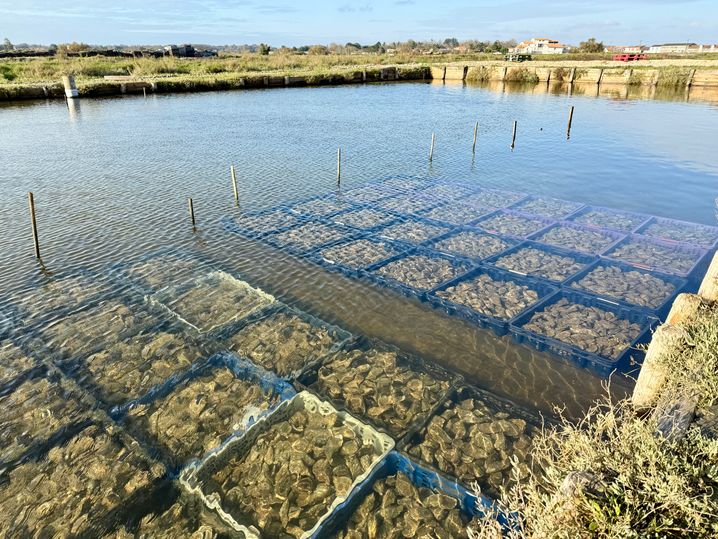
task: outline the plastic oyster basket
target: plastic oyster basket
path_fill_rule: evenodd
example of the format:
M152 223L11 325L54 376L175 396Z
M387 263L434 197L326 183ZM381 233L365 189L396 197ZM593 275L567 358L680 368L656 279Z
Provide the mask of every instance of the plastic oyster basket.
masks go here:
M644 235L649 238L653 238L672 243L681 244L694 245L709 249L718 246L718 227L702 224L660 217L653 217L636 230L636 233ZM650 234L648 229L655 224L661 224L675 227L677 229L692 230L702 230L712 237L712 239L704 242L692 242L685 240L678 240L664 236L659 236Z
M547 227L529 236L528 239L546 245L568 250L579 251L588 254L600 255L613 248L618 243L625 238L625 234L606 229L602 229L594 227L589 228L577 223L566 221L561 221ZM572 248L565 246L553 244L542 241L542 236L556 228L564 228L595 233L599 233L607 237L606 245L596 251Z
M584 203L546 196L531 195L510 205L508 208L529 215L559 220L564 219L585 207ZM530 210L523 207L526 204L535 201L540 201L544 200L562 203L567 205L568 209L563 213L561 215L549 216L531 212Z
M334 536L341 531L363 500L371 493L375 482L398 473L403 473L417 487L424 487L455 498L459 504L461 513L468 519L483 515L494 508L494 503L488 498L484 496L477 497L460 484L420 464L411 458L397 451L391 451L382 460L366 480L353 491L348 499L337 507L336 511L324 522L316 537L323 539L327 539ZM510 516L499 512L498 522L505 528L510 527Z
M383 261L406 252L409 248L406 244L375 237L372 233L343 239L331 244L326 245L310 253L307 258L319 265L329 270L335 271L349 277L357 277L363 270L372 265L379 264ZM332 259L322 253L324 250L336 247L340 247L358 240L364 240L380 245L384 245L393 250L393 254L383 259L373 263L361 264L356 267L351 266Z
M423 300L428 292L457 277L469 271L479 264L466 259L461 259L448 255L423 247L416 247L373 265L367 267L361 274L361 278L373 283L396 290L407 296ZM457 272L452 278L430 286L425 289L419 289L387 276L384 276L378 273L379 269L392 263L413 256L424 256L433 259L442 259L448 261Z
M491 265L499 269L518 275L543 280L558 285L562 284L599 259L596 256L569 250L562 248L531 241L523 241L502 252L492 256L484 260L484 265ZM549 254L572 258L582 267L561 280L552 280L537 273L527 274L514 270L498 266L497 262L502 258L516 253L525 248L535 249Z
M375 183L368 183L343 192L343 194L348 200L360 203L373 203L395 195L400 192L391 187L379 184L374 182Z
M336 213L330 217L324 218L327 223L333 225L337 225L361 232L372 232L401 221L401 217L392 212L381 207L371 207L367 205L356 205L355 207ZM360 224L352 222L351 215L362 211L376 214L382 220L372 224L368 222Z
M407 248L427 242L450 231L453 227L436 223L426 219L415 216L409 216L411 217L404 218L401 223L412 223L429 225L438 228L435 235L429 237L423 240L417 241L394 237L386 230L399 223L381 228L374 233L377 238L388 240L397 243L403 244L407 246Z
M326 357L334 353L356 338L353 334L337 326L324 321L304 311L289 306L283 303L277 302L267 308L256 312L236 324L224 328L215 338L219 341L226 341L234 335L251 326L278 314L284 314L296 317L307 323L314 328L324 328L335 343L326 353L318 355L306 363L301 369L282 376L273 372L276 377L292 380L298 379L304 372L323 362ZM271 372L271 370L257 364L258 373L264 371ZM251 359L242 357L242 360L254 365Z
M361 207L359 204L347 200L340 194L332 193L304 198L290 204L287 209L294 214L311 218L328 218L344 211ZM339 205L336 209L320 209L323 203ZM317 206L313 208L313 204Z
M693 280L700 265L708 263L707 256L711 251L702 247L684 243L666 241L637 234L629 234L622 240L616 244L602 255L605 258L615 261L617 260L629 265L639 268L675 275ZM626 244L631 242L635 242L649 245L653 245L680 253L690 255L693 259L693 265L686 271L682 271L657 265L639 263L612 255L617 249Z
M633 266L623 263L618 260L614 261L607 259L601 259L576 274L564 283L565 287L571 289L594 295L600 300L610 304L619 305L624 306L628 308L645 311L652 315L661 317L665 315L672 304L676 296L687 286L688 282L685 278ZM622 297L599 294L594 292L574 285L579 283L586 276L599 267L615 267L625 272L631 271L635 271L646 274L659 279L674 286L675 290L667 296L655 307L648 307L634 304Z
M262 241L295 256L304 257L325 246L344 239L352 238L361 234L360 231L331 222L325 219L319 218L317 219L307 219L295 227L291 227L284 230L269 233L262 237ZM283 240L279 235L293 229L298 229L306 225L314 225L324 227L341 235L338 237L332 238L328 238L315 244L305 248Z
M477 263L481 261L500 256L520 243L520 240L490 233L478 228L471 226L462 225L442 235L432 239L426 242L422 245L441 253L461 259L473 260ZM484 236L496 238L508 244L508 246L500 251L494 253L489 256L482 258L468 256L460 253L441 248L438 244L444 240L463 234L464 233L471 233L480 236Z
M474 201L469 199L467 203L497 209L507 208L524 200L529 196L525 193L515 192L501 189L487 188L477 188L474 195L480 195L485 194L489 196L497 196L504 197L505 201L500 204L488 204L484 201Z
M269 234L286 230L305 221L305 218L290 212L281 206L268 209L243 213L241 217L247 217L245 221L239 221L235 218L231 217L226 217L221 220L223 227L227 230L241 235L251 239L261 238Z
M168 312L187 325L202 334L210 333L225 325L236 321L270 304L275 302L275 298L258 288L253 287L248 283L238 279L227 273L220 271L214 271L185 284L166 287L153 294L146 297L150 304L158 306ZM211 290L217 288L223 284L227 285L237 293L243 295L242 299L244 304L236 306L237 310L221 319L205 323L182 312L181 302L184 297L196 288L205 287Z
M486 329L492 329L499 337L507 334L510 320L531 308L558 291L557 287L539 279L527 277L489 266L481 266L466 273L431 290L426 297L427 301L434 307L452 316L456 316ZM468 306L453 302L439 296L437 292L444 291L463 282L472 280L481 275L486 275L496 281L507 281L526 286L537 293L539 297L535 302L525 308L517 315L504 319L484 314Z
M348 346L344 349L349 352L356 350L367 352L374 350L381 352L392 352L396 354L398 364L420 374L426 374L437 380L446 381L448 385L444 393L438 396L435 405L422 416L415 417L412 423L399 431L394 432L367 417L360 416L360 419L366 422L379 432L385 433L394 439L400 440L411 435L425 426L436 410L450 393L452 389L463 381L463 376L451 372L434 363L428 362L416 356L409 354L394 346L379 340L365 337L361 337L352 345ZM322 365L318 364L311 369L307 369L297 383L298 387L303 387L329 402L338 409L354 414L355 412L348 410L345 402L339 399L333 399L319 392L317 385L318 379L318 372ZM330 360L332 356L326 356L325 363Z
M587 367L593 370L601 376L608 376L614 370L624 367L630 355L640 359L644 356L644 352L636 349L636 345L646 341L650 336L652 328L658 323L658 319L649 315L644 311L613 304L609 304L593 295L573 290L563 289L557 293L510 321L510 329L512 337L519 343L531 346L542 352L547 352L571 361L582 367ZM527 330L522 327L529 322L534 314L561 300L566 298L569 302L602 309L612 312L620 318L640 325L641 329L639 333L623 350L616 358L608 358L582 349L554 338Z
M292 399L297 392L292 386L272 373L255 365L248 360L227 352L219 352L205 361L198 362L185 372L176 374L141 397L112 408L109 415L116 420L123 420L133 407L140 405L150 405L168 396L182 386L198 378L224 368L228 369L238 379L260 386L265 395L278 398L277 403L263 411L256 408L250 403L245 409L241 424L226 434L225 439L244 431L261 418L269 414L283 402ZM160 440L142 430L135 433L136 436L149 451L154 456L175 471L183 464L172 453Z
M306 530L302 538L315 537L325 521L333 514L337 507L350 497L357 486L364 482L371 473L394 447L394 441L389 437L362 423L346 412L336 410L332 405L319 399L307 391L301 391L290 400L284 401L270 414L261 418L242 434L231 437L222 446L211 452L200 461L193 462L181 472L179 482L189 492L200 497L207 507L216 512L233 529L244 534L248 538L260 538L260 533L256 526L239 524L234 516L223 509L221 497L216 493L205 494L205 483L211 481L211 475L226 465L232 458L245 455L260 435L267 431L275 424L286 421L296 412L303 410L324 415L337 415L341 421L374 445L377 455L369 468L354 481L346 496L337 496L327 510L311 530Z
M460 200L442 204L420 211L416 215L433 223L454 227L457 226L465 226L480 219L489 214L494 212L494 209L484 208L474 205L464 203ZM471 211L472 217L461 219L457 216L450 216L451 209L461 207ZM444 210L445 209L449 212L449 216L445 215L432 215L432 212Z
M485 215L476 220L469 223L468 224L479 228L484 231L497 235L503 238L510 238L522 240L526 239L531 236L541 233L547 229L552 225L556 223L556 220L532 215L509 209L501 209ZM511 216L536 222L536 228L527 233L517 231L505 232L492 229L491 225L485 223L491 219L503 215Z
M603 230L614 230L621 233L631 233L638 229L650 219L649 215L633 212L618 210L611 208L596 206L584 206L565 219L569 222L574 222L588 228ZM619 228L604 226L598 226L577 220L582 216L591 212L597 212L617 216L628 216L635 219L636 225L623 228Z

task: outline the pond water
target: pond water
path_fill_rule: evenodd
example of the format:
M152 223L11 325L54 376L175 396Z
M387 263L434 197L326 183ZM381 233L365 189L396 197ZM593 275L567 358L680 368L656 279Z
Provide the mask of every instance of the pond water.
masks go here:
M400 174L527 193L714 225L718 190L718 155L714 150L718 110L710 101L688 102L680 91L651 101L635 95L598 95L553 89L415 83L131 97L92 100L9 103L0 105L0 307L17 306L35 325L31 336L22 320L5 335L29 349L45 350L43 339L61 341L63 353L53 358L66 372L89 342L116 342L129 325L146 323L139 312L128 313L110 297L93 326L67 326L62 308L44 320L41 313L54 308L52 297L80 298L74 308L81 308L84 298L105 297L102 285L116 286L118 273L107 268L173 246L242 278L284 302L353 333L379 339L463 375L468 382L537 412L550 412L558 405L574 418L605 392L604 381L593 373L519 344L383 288L343 277L266 244L226 232L219 220L321 194L349 190L380 178ZM51 371L48 388L35 381L24 390L30 400L72 394ZM43 263L34 260L26 192L35 194ZM79 411L58 409L46 412L57 419L43 429L61 427L64 413L74 422L87 417ZM611 379L611 393L617 398L630 391L632 380L618 376ZM191 415L200 401L179 393L173 406ZM207 309L223 309L199 288L191 302ZM234 206L229 164L236 164L240 205ZM336 147L343 148L341 187L336 186ZM193 231L187 211L187 197L193 197L198 226ZM188 365L204 351L199 347L175 359ZM95 271L88 280L58 281L83 270ZM96 448L111 461L112 441L96 442ZM569 106L576 107L570 139L565 135ZM475 156L471 151L474 123L480 122ZM510 149L513 120L519 122L515 147ZM32 406L16 402L34 425ZM432 133L437 133L432 162L427 159ZM10 453L27 442L21 435L7 449ZM158 366L161 372L175 372L172 362ZM106 402L124 403L122 390ZM218 400L220 382L201 381L214 388ZM143 345L155 347L153 333ZM138 374L137 385L150 383Z

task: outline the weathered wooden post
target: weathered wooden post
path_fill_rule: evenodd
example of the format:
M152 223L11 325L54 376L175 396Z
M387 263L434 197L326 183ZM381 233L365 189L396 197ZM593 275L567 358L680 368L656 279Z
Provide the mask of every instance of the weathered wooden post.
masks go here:
M570 109L568 122L567 129L567 139L571 138L570 137L570 134L572 122L574 111L574 106L571 106Z
M193 202L192 197L188 198L188 207L193 229L197 228L196 227L196 223L194 211Z
M341 177L341 147L339 147L337 151L337 185L340 185Z
M479 122L476 122L474 130L473 137L472 154L475 154L476 145L477 141L477 135L479 126Z
M79 96L74 77L73 75L63 75L62 80L64 87L66 98L78 98Z
M236 173L234 165L230 166L231 177L232 181L235 204L239 205L238 191L238 187L236 177Z
M432 138L431 143L429 157L429 162L432 162L433 160L433 155L435 143L435 134L433 131L432 136Z
M517 122L518 121L514 120L513 125L512 140L511 147L512 151L515 147L515 143L517 131Z
M35 210L34 197L33 193L29 191L28 196L29 208L31 219L33 237L35 253L36 258L39 259L41 258L40 251Z
M143 87L143 96L146 100L147 95L146 94L146 89L147 88Z

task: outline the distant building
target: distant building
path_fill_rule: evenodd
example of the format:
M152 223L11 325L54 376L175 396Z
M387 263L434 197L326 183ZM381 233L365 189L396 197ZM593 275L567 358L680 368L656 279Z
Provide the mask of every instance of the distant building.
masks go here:
M639 54L647 51L648 47L640 45L633 45L631 46L607 46L605 49L606 52L617 54L623 53L624 54Z
M509 50L508 52L524 54L562 54L566 52L568 47L555 40L544 38L535 38L530 40L521 42L515 47Z
M169 45L164 47L164 53L166 56L181 57L195 57L195 50L193 46L189 44L184 44L180 46L174 45Z
M668 54L681 54L689 52L689 47L697 47L697 44L693 43L666 43L664 44L659 44L650 46L647 52L653 54L661 53Z

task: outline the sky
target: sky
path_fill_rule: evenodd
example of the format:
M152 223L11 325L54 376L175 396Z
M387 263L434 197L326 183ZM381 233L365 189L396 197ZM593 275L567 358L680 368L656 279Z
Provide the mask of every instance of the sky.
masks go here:
M503 2L496 0L358 0L354 1L292 0L120 0L0 0L0 40L6 37L15 43L61 43L75 41L93 44L157 44L187 42L218 45L266 42L274 46L357 42L368 44L380 41L427 40L448 38L487 40L549 37L573 45L593 36L607 44L621 45L678 42L718 43L718 0L606 0L594 1L572 0L514 0Z

